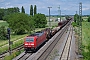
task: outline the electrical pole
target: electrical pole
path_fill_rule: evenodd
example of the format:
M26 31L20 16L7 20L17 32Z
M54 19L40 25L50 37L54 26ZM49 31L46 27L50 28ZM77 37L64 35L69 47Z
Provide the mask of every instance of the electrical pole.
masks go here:
M77 10L76 12L76 23L77 21Z
M76 13L77 15L77 10Z
M79 52L80 58L83 58L82 53L82 3L80 1L79 6Z
M58 9L59 12L60 20L61 22L61 15L60 4L58 8L59 10Z
M53 7L48 7L49 9L49 27L51 27L50 18L50 8L51 8Z

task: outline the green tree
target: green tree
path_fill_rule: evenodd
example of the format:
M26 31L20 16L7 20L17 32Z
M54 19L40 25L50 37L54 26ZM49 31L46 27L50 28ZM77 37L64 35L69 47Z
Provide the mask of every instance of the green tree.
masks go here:
M22 34L26 32L30 32L31 28L31 26L35 25L33 24L33 20L31 16L30 18L27 14L21 13L15 13L13 14L12 14L8 16L6 16L7 20L6 21L8 22L9 26L12 30L14 32L16 33L14 34Z
M20 9L18 7L14 7L14 13L16 13L20 12Z
M22 7L21 12L24 13L25 13L25 10L23 6Z
M8 8L7 11L7 15L9 15L13 13L15 13L14 8Z
M9 8L5 9L5 15L10 15L8 14L16 13L20 12L18 7L13 7L15 8Z
M33 16L33 5L31 5L30 8L30 15Z
M0 20L2 20L4 15L4 9L1 9L0 7Z
M43 14L37 13L39 14L35 14L34 19L35 23L35 27L38 28L44 28L46 26L47 22L45 15Z
M88 18L88 22L90 22L90 15Z
M4 16L14 13L16 13L20 12L18 7L13 7L15 8L11 8L3 9L5 8L0 8L0 20L2 20Z
M10 16L9 15L5 15L3 18L4 21L7 21Z
M6 33L7 35L6 31L5 26L1 26L0 29L0 39L2 40L6 40Z
M74 22L78 24L79 26L79 16L80 15L76 14L74 16Z
M30 34L32 30L33 32L35 28L35 24L34 17L33 16L29 16L30 24L30 30L29 28L30 32L29 30Z
M37 6L35 4L34 9L34 15L37 14Z
M67 20L71 17L67 15L65 18L66 18Z

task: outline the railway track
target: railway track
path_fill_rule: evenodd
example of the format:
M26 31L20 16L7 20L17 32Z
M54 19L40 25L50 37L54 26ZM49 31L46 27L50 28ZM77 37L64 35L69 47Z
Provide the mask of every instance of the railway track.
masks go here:
M60 60L70 60L70 55L69 57L71 45L72 38L72 34L73 32L71 27L70 31L69 36L65 43L64 47L60 56Z
M16 51L21 51L19 50L23 49L23 44L11 50L11 54L12 53ZM9 54L9 50L7 51L6 51L0 54L0 59L2 59L7 55Z
M25 60L33 54L34 53L27 53L23 52L23 54L16 59L12 59L15 60Z

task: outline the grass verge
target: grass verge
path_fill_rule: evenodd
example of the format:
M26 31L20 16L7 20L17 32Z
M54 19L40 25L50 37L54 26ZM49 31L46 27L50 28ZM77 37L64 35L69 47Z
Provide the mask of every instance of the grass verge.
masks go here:
M29 34L25 34L23 35L11 35L11 41L13 41L13 42L25 37L26 36ZM0 40L0 47L5 45L8 44L8 40Z
M23 49L19 51L16 51L10 55L6 56L5 56L4 60L11 60L17 56L24 51Z
M83 22L82 25L82 39L83 51L82 53L84 57L84 60L90 60L90 22Z
M21 45L21 43L22 45L24 40L22 39L14 43L12 44L14 45L10 45L11 49L13 49ZM9 45L7 45L1 48L0 49L0 53L4 52L8 50Z

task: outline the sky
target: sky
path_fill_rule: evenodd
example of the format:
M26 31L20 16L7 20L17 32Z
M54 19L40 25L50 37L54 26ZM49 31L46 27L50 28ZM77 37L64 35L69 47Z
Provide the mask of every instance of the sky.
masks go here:
M60 4L60 6L61 14L64 15L74 15L76 12L76 10L79 15L79 3L82 2L82 15L88 15L86 14L90 15L90 0L0 0L0 8L6 8L19 7L21 12L21 7L23 6L25 10L25 11L28 15L30 12L30 5L34 5L32 6L36 5L37 7L37 13L41 13L47 15L49 15L49 11L48 7L52 7L50 10L50 15L59 15L59 8L58 8Z

